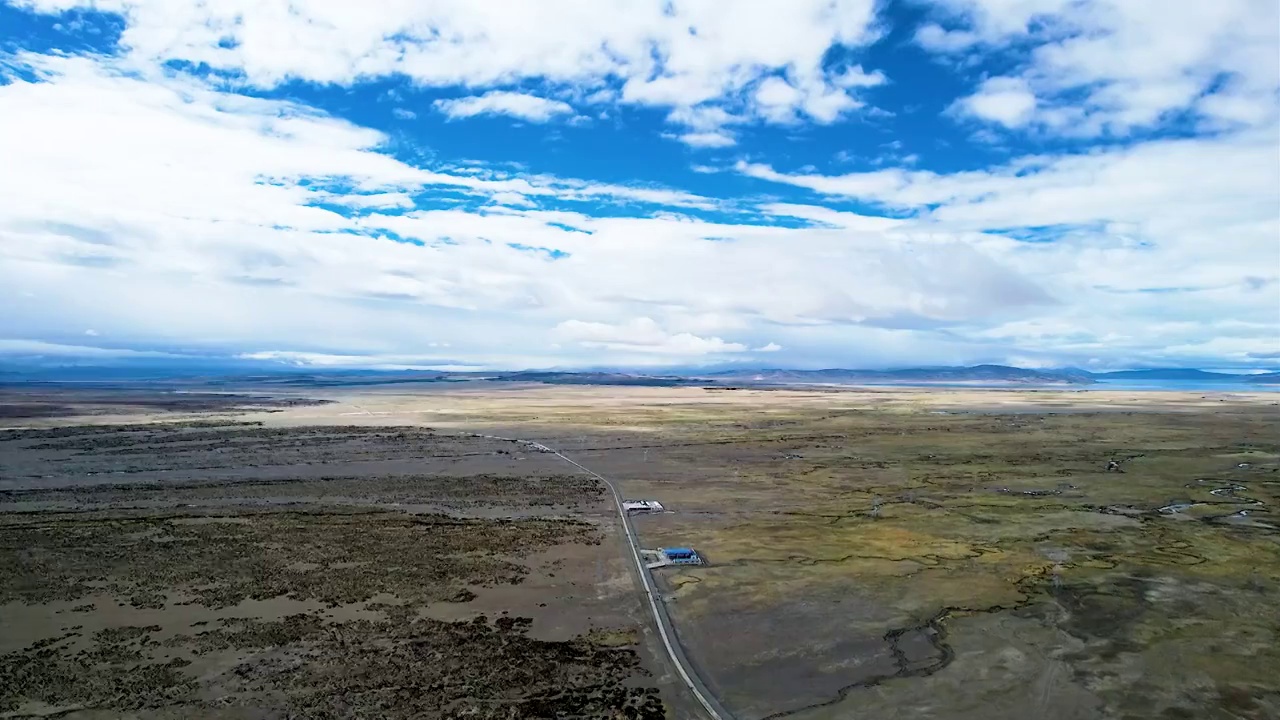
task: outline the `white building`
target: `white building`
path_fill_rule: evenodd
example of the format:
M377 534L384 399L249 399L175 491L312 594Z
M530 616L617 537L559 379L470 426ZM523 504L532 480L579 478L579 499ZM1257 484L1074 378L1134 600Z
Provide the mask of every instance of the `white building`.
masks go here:
M660 502L653 500L629 500L623 502L624 510L630 513L660 513L665 511Z

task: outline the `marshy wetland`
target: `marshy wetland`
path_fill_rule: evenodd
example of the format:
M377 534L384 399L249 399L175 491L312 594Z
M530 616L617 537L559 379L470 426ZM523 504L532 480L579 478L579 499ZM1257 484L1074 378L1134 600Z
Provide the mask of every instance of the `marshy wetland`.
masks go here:
M614 481L628 497L658 499L670 512L634 519L645 546L693 545L710 564L654 571L683 647L714 694L741 720L769 718L1270 718L1280 716L1280 429L1276 395L965 390L706 390L698 388L499 387L476 383L454 388L382 388L316 392L327 403L229 411L33 419L0 436L0 714L137 715L489 717L694 717L694 710L656 648L603 488L552 457L461 432L488 433L543 441Z

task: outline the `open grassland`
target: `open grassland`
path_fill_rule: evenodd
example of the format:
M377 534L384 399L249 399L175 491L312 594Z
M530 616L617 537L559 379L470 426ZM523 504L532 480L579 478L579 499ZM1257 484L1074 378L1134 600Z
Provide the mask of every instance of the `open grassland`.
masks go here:
M703 468L707 478L700 486L680 486L665 470L646 492L675 500L676 514L641 521L642 532L656 543L695 543L714 565L670 577L679 616L693 646L746 716L842 717L857 711L887 717L907 706L915 717L988 717L994 707L1008 717L1271 717L1276 711L1280 657L1275 648L1280 621L1272 603L1280 595L1275 424L1269 413L1244 412L1205 418L1187 414L973 415L894 415L821 420L814 426L846 437L763 439L757 447L715 446L676 451L667 463ZM763 632L716 633L715 627L745 622ZM781 678L793 679L787 690L768 692ZM1105 472L1111 458L1119 459L1123 472Z
M1275 394L1244 395L1030 391L711 391L698 389L501 388L487 392L362 395L353 423L417 422L483 428L544 440L619 482L628 496L657 498L675 512L636 520L647 545L693 545L711 561L709 567L659 570L682 640L716 692L740 718L1267 718L1280 716L1280 533L1280 451ZM338 404L283 413L286 422L352 411L338 395Z

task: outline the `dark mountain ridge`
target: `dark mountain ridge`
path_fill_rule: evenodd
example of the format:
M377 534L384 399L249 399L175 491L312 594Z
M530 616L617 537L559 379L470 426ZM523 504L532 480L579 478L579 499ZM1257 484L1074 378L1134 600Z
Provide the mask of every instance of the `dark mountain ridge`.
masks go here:
M1141 369L1116 371L1091 374L1096 378L1111 380L1129 380L1133 381L1152 380L1182 380L1206 382L1254 382L1256 378L1262 377L1266 375L1275 375L1279 373L1268 373L1261 375L1244 375L1185 368L1163 368L1161 369Z

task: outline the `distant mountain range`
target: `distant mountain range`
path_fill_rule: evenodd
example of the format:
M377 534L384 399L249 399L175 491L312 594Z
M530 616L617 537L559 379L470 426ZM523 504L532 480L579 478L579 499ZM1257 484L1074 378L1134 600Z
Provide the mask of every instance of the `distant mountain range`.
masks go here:
M200 386L212 388L247 386L294 388L372 385L381 384L466 382L476 380L577 385L652 386L696 386L907 385L1081 386L1099 384L1140 384L1241 385L1280 384L1280 371L1246 375L1177 368L1132 370L1096 373L1074 368L1056 369L1030 369L990 364L962 367L926 367L885 370L839 368L811 370L769 368L723 369L701 372L689 369L664 374L620 370L562 371L458 372L312 369L257 363L251 366L159 365L96 367L86 365L30 367L0 366L0 384L56 383L129 384Z
M1161 381L1181 381L1272 384L1280 383L1280 372L1272 372L1246 375L1205 371L1196 369L1152 369L1148 370L1127 370L1092 374L1092 377L1106 380L1135 381L1154 380Z
M705 381L692 376L680 375L656 375L590 371L586 372L558 371L524 371L498 374L483 378L497 381L520 382L538 382L552 384L597 385L673 386L686 385L704 385Z
M636 385L665 386L690 385L721 385L766 386L822 384L837 385L902 385L925 384L1024 385L1089 385L1103 383L1193 382L1197 383L1280 384L1280 372L1246 375L1177 368L1136 370L1095 373L1075 368L1042 370L988 364L966 367L935 367L886 370L846 369L797 370L791 369L736 369L702 373L694 372L668 375L612 372L518 372L497 374L485 379L513 382L538 382L555 384Z
M970 367L909 368L892 370L828 369L810 371L775 369L748 371L733 370L710 374L709 378L722 382L733 382L775 384L812 383L837 384L984 383L1017 384L1088 384L1094 381L1084 371L1044 371L997 365L979 365Z

